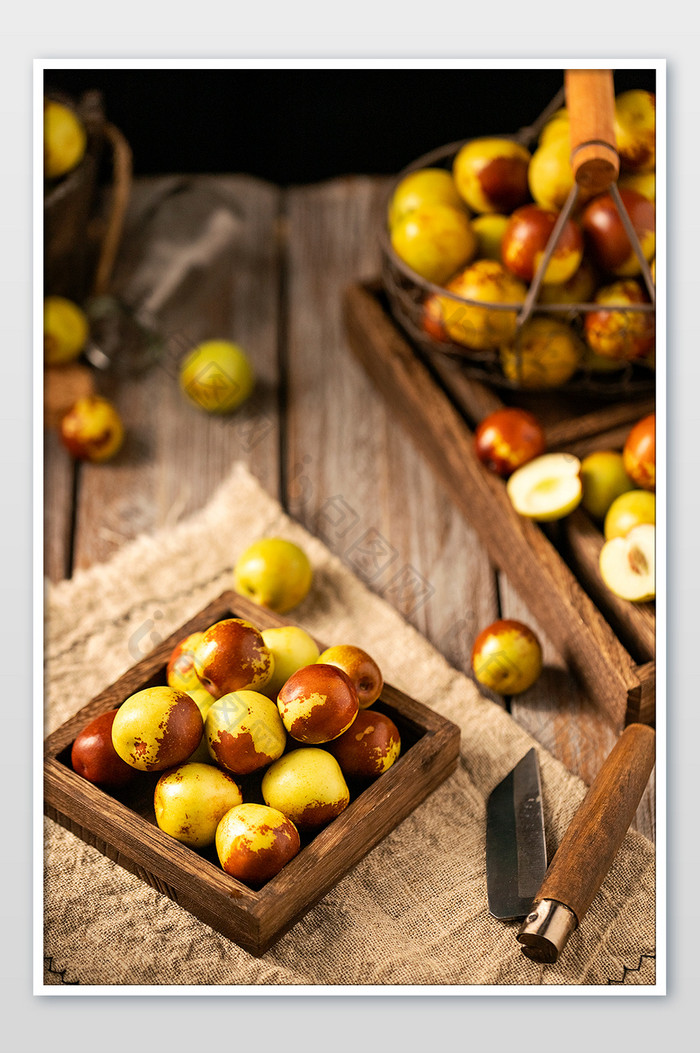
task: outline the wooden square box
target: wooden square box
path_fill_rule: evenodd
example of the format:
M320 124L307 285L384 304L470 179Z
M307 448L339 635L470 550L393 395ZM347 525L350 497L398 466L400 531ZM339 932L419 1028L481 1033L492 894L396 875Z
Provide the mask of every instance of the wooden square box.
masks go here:
M95 716L117 707L136 690L165 682L165 666L177 641L225 617L243 617L262 629L292 623L228 591L186 623L46 739L44 755L44 813L252 954L261 955L289 929L388 833L413 811L456 767L459 752L460 728L388 684L374 707L392 717L402 736L401 756L389 770L369 785L352 786L349 808L314 836L303 839L301 851L282 871L256 891L226 874L220 867L214 849L194 851L159 830L153 810L153 792L159 773L144 773L128 789L109 794L76 774L70 764L70 749L76 736Z
M438 354L428 358L412 344L393 317L379 281L349 286L343 303L350 347L445 486L453 502L479 534L492 561L509 579L587 692L599 715L619 733L629 722L655 722L655 603L633 604L615 597L601 580L597 559L604 540L599 527L580 509L556 524L538 524L515 513L502 480L480 464L474 449L474 429L485 416L506 404L492 388L467 376L457 360ZM583 399L568 403L552 394L539 397L519 391L510 403L533 411L543 422L549 450L565 450L582 457L596 449L621 448L632 423L654 410L653 397L587 406Z

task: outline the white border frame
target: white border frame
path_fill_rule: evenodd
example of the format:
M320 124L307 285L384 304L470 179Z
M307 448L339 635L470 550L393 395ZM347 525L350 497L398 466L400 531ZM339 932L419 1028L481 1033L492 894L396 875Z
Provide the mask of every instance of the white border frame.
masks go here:
M43 984L43 816L44 660L43 497L43 86L46 69L168 69L199 70L222 69L477 69L578 68L647 69L656 71L657 114L664 117L657 125L656 199L657 203L657 320L657 462L667 464L667 382L666 309L667 239L666 235L667 141L666 60L635 58L578 58L449 59L419 58L242 58L234 60L181 58L35 59L33 66L33 328L33 541L34 551L33 610L33 953L33 994L58 996L153 995L265 996L276 995L321 996L494 996L657 996L666 994L667 970L666 893L667 665L667 499L666 472L661 472L657 486L657 551L665 557L657 562L656 623L657 627L656 894L657 943L655 986L537 986L407 985L387 987L306 985L274 987L274 992L264 985L122 986L56 986Z

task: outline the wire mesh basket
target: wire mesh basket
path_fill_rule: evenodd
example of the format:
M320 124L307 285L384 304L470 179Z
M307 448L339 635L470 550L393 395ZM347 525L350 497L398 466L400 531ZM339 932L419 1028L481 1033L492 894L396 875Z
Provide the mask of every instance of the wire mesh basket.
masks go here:
M449 281L441 285L420 276L393 249L388 219L390 205L397 187L407 175L425 168L440 168L452 173L455 157L470 140L454 142L423 155L400 171L387 191L380 237L383 285L393 317L413 343L426 354L446 355L458 362L467 375L500 389L580 393L603 399L631 399L651 394L655 388L655 279L617 185L619 165L613 129L614 97L610 72L607 101L608 115L590 114L591 105L600 105L600 90L591 98L575 79L566 79L566 84L534 123L514 134L502 134L493 138L513 140L531 151L549 120L567 104L572 125L572 154L573 186L560 211L523 301L500 303L471 299L449 289ZM551 292L557 288L542 281L567 222L592 198L606 191L612 198L639 265L639 285L643 302L608 307L615 311L621 334L627 326L632 334L642 332L649 349L643 356L631 359L606 359L593 354L586 340L586 315L602 313L601 304L592 299L580 302L554 302ZM574 372L562 380L538 374L537 361L523 351L535 328L546 334L546 325L538 319L553 319L565 324L581 352ZM454 311L450 318L473 316L475 308L487 336L481 342L453 338L461 324L445 325L446 313ZM597 122L595 133L584 128L576 146L573 128L579 106ZM595 289L623 279L597 274ZM505 327L515 334L504 341L498 337ZM574 71L596 76L610 71Z

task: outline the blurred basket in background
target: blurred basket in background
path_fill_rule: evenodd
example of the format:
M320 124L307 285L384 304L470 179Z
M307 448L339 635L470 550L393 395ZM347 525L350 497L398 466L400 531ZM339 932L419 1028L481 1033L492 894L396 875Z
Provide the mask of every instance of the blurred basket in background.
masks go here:
M67 297L80 305L89 297L107 294L121 238L132 183L132 156L130 146L121 131L108 121L104 112L102 96L98 91L86 92L78 101L48 90L44 98L63 104L75 114L87 134L85 149L80 162L65 174L44 180L44 294ZM100 184L101 171L109 163L111 174L107 188L107 204L103 203L103 189Z
M455 158L472 139L453 143L424 154L400 172L388 190L380 233L383 285L393 317L418 349L428 354L449 355L467 375L501 389L572 392L608 399L634 398L650 394L655 390L655 281L617 185L620 165L616 150L613 117L615 101L612 72L604 71L565 71L565 86L534 124L514 134L496 135L492 138L512 141L534 154L544 130L563 113L571 126L571 190L556 210L557 220L531 282L525 284L523 297L498 303L458 294L454 276L439 283L422 276L399 256L392 241L390 210L395 193L408 175L426 169L440 169L453 174ZM615 359L594 354L585 333L601 315L601 306L594 297L622 278L599 270L586 293L591 298L557 301L553 295L560 287L542 281L568 221L577 221L588 203L604 194L610 195L640 266L633 280L640 302L627 304L615 320L629 329L629 341L639 329L649 350L635 357ZM530 354L535 338L544 348L550 327L560 339L563 322L570 335L576 367L538 371L542 356ZM484 338L471 339L464 327L476 317ZM462 275L479 258L478 253L455 272ZM538 204L530 194L526 204ZM586 252L583 262L591 264Z

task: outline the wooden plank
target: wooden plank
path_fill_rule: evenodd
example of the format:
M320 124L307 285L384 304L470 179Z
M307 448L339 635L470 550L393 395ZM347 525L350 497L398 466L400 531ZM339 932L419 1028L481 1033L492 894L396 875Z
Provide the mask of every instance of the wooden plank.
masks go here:
M599 558L604 542L602 533L583 510L578 509L562 522L562 531L565 538L567 559L586 588L637 662L653 661L656 653L656 629L655 606L653 602L635 604L618 597L607 587L600 574Z
M72 554L73 508L74 476L76 468L67 452L62 446L55 430L45 429L44 438L44 574L51 582L57 582L70 575Z
M598 406L585 412L578 410L570 397L566 399L555 391L547 395L492 388L465 372L460 358L436 353L424 357L425 363L446 388L452 400L473 427L489 414L509 405L518 405L533 412L543 425L548 450L568 450L582 456L597 449L608 448L621 449L632 425L654 410L654 399L640 398Z
M63 417L72 407L78 399L95 394L94 371L81 360L66 365L44 367L44 421L45 427L57 429Z
M124 419L127 436L123 451L109 464L85 466L81 473L76 516L74 567L85 567L108 557L125 542L143 532L152 532L203 506L238 458L248 464L263 486L277 497L279 486L279 439L277 338L279 318L279 190L251 177L201 177L192 178L178 191L172 180L147 181L137 186L115 276L115 287L129 303L146 303L164 340L160 359L145 372L130 372L124 361L102 378L101 391L113 398ZM188 403L178 386L178 365L188 350L200 340L220 337L238 342L248 352L258 380L252 399L229 417L209 415Z
M544 668L535 685L527 691L510 699L510 711L514 720L588 785L593 781L603 761L617 741L618 733L610 723L601 719L599 712L570 670L544 629L504 574L500 574L499 583L503 616L522 621L536 633L543 647ZM653 773L631 826L655 841L655 777Z
M565 447L553 447L563 449L582 459L592 453L602 450L616 450L621 451L630 429L629 425L623 424L604 432L600 432L597 436L591 436L577 440L571 440L567 442Z
M448 489L455 504L476 527L494 563L509 575L521 595L536 598L538 615L572 669L581 677L599 708L621 730L627 709L628 693L637 682L631 658L538 525L515 514L500 479L485 471L474 455L473 436L455 406L431 380L424 366L388 319L376 300L355 282L346 292L346 320L353 350Z
M48 815L96 847L109 846L111 859L117 855L129 870L163 893L169 895L207 924L224 931L253 953L257 947L258 926L249 904L254 898L250 891L214 867L196 852L160 831L158 827L118 800L80 777L68 766L50 757L44 764L45 808Z
M574 772L590 784L616 739L616 732L599 714L540 625L536 621L505 575L499 574L499 596L502 616L518 618L534 627L543 643L545 655L545 670L537 685L528 692L507 700L512 717ZM582 455L604 445L619 449L632 423L651 409L652 403L643 400L599 406L584 413L573 413L570 402L551 396L545 398L512 392L498 392L466 373L459 359L436 353L425 358L425 363L469 423L474 425L488 414L508 404L522 404L547 422L545 429L550 449L574 447ZM655 777L653 773L633 826L653 840L655 836ZM631 616L640 620L639 630L646 644L638 650L640 655L648 654L651 641L646 611ZM653 715L653 699L650 709L641 689L630 689L630 697L639 695L634 714ZM652 663L639 671L645 687L654 683ZM383 295L379 284L369 283L368 288L381 300Z
M446 356L435 354L429 360L429 364L449 392L454 402L465 415L470 424L474 426L487 416L503 408L505 404L499 394L487 385L468 376L461 367L459 360Z
M386 599L458 668L469 672L471 647L478 627L498 616L495 578L484 548L474 530L456 513L442 485L386 409L385 403L350 351L342 315L342 292L350 280L375 274L380 261L376 233L384 191L384 180L354 178L290 190L285 199L288 235L287 418L287 499L289 511L339 555L362 580Z
M562 420L546 429L548 447L552 449L567 449L569 445L589 438L599 441L600 436L607 433L626 434L634 424L648 414L653 412L655 403L653 399L640 399L605 406L598 410L572 418Z
M136 533L169 523L203 503L236 456L244 459L267 488L276 495L282 468L282 495L290 510L423 633L456 667L469 672L471 646L476 630L499 615L497 582L478 534L455 509L450 490L395 425L376 389L351 356L340 309L341 292L349 281L378 273L378 255L374 229L384 181L356 177L316 187L296 188L285 194L247 177L223 177L207 182L207 177L168 177L136 182L118 275L118 286L134 303L147 299L164 264L163 251L170 235L176 253L190 259L179 280L150 302L167 336L164 369L103 384L106 393L113 391L126 418L134 422L128 445L114 464L87 469L79 507L78 566L103 558ZM172 362L186 345L236 323L237 340L243 330L263 364L261 387L247 410L225 422L205 417L179 399ZM188 222L196 226L213 198L228 201L243 218L235 257L224 247L212 266L191 253L185 233ZM64 511L50 515L56 580L71 548L62 525L71 505L64 497ZM280 236L290 239L283 271L280 266ZM480 407L500 399L482 385ZM287 414L290 439L278 455ZM288 375L278 375L278 354L288 366ZM287 395L282 418L278 418L279 393ZM59 448L54 450L65 468L73 469ZM191 206L195 212L187 220L176 215ZM61 469L51 470L56 494ZM280 224L280 200L287 208L285 223ZM172 195L173 212L162 208Z
M627 718L626 723L637 721L655 726L656 720L656 662L647 662L636 667L636 672L638 683L629 693L629 701Z
M43 380L44 448L43 485L44 513L44 574L52 582L60 581L71 574L74 518L74 498L80 466L73 462L60 441L58 431L61 420L78 398L93 394L95 390L94 372L83 360L61 366L45 367Z

